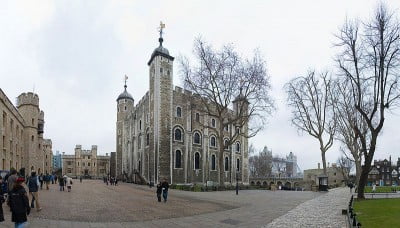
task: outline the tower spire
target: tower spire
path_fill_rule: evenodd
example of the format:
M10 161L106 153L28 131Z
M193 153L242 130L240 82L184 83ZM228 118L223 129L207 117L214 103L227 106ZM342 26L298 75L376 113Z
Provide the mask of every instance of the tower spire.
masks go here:
M127 82L128 77L125 73L124 82L124 87L126 91L127 86L126 82Z
M160 20L159 33L160 34L159 41L161 47L162 45L163 39L162 34L163 36L163 29L165 28L165 24L161 21Z

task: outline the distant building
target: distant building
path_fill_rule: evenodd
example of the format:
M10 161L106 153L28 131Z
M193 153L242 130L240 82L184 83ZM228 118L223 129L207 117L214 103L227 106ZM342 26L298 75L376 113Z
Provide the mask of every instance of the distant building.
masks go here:
M24 167L25 171L25 174L29 174L32 169L39 173L51 172L52 161L51 163L52 151L52 144L50 139L43 139L44 127L44 113L39 106L39 98L37 94L30 92L18 95L16 107L14 105L0 88L0 146L1 150L0 157L0 170L9 170L12 168L19 170Z
M379 186L390 186L394 185L398 186L400 183L400 178L399 174L400 170L400 158L398 158L397 164L392 164L391 158L390 156L388 161L387 159L381 160L374 160L374 164L372 165L371 170L368 175L368 180L367 185L371 186L371 185L375 184Z
M344 184L345 178L343 175L342 170L334 163L332 163L332 167L331 165L330 167L328 162L327 170L328 182L328 186L340 186ZM316 169L312 169L304 170L304 174L303 179L306 185L306 189L312 190L312 186L316 186L319 184L318 179L319 176L323 175L323 169L321 169L320 164L319 162L318 164L318 168Z
M277 156L273 156L272 159L272 168L271 175L278 178L283 177L297 177L301 176L301 174L298 170L297 160L297 156L295 156L293 152L291 152L285 157L287 158L282 158Z
M81 176L93 178L101 178L104 176L109 175L110 167L110 157L107 152L106 155L107 156L97 155L97 146L95 145L92 146L91 150L82 150L82 145L76 145L75 150L75 155L65 155L63 152L62 159L62 164L63 174L76 177Z
M58 152L60 151L56 151L56 153L57 154L53 155L53 171L55 171L62 168L62 155Z

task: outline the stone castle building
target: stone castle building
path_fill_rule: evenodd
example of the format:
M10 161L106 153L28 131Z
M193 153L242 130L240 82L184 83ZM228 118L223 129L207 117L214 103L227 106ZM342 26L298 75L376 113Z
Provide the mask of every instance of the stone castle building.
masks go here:
M83 150L81 145L76 145L74 155L66 155L63 151L62 160L62 171L63 175L65 174L69 176L77 177L81 176L93 178L101 178L105 176L109 175L110 169L110 157L106 152L106 156L98 155L97 152L97 146L92 144L91 150Z
M219 123L204 112L199 97L189 91L173 86L173 68L174 58L163 45L162 35L159 39L159 46L153 52L148 62L149 70L149 89L136 105L132 96L128 92L125 80L124 92L117 97L116 148L116 174L118 178L129 181L138 182L138 178L147 183L158 182L165 178L169 183L178 184L194 184L219 183L219 168L224 169L223 183L228 184L236 183L236 175L238 175L239 183L249 184L248 163L248 139L240 136L234 144L225 148L223 156L223 167L219 167L219 147L217 137ZM247 132L247 126L237 130L234 126L227 126L222 134L228 137L234 135L236 131ZM236 115L238 110L230 110L229 115ZM234 101L241 102L242 98ZM233 107L238 107L234 102Z
M0 88L0 112L1 116L0 125L0 160L1 158L0 167L1 170L9 170L12 168L19 170L25 167L25 174L29 174L32 169L40 173L51 173L52 169L52 140L43 138L44 128L44 113L39 106L39 98L37 94L30 92L19 95L17 99L17 104L16 108Z

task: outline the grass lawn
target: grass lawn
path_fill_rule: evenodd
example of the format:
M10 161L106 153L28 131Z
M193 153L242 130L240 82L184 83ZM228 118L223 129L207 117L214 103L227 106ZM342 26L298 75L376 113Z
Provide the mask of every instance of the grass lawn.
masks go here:
M379 227L400 227L400 198L395 198L391 199L372 199L362 200L358 201L358 200L354 201L354 208L356 215L357 213L357 218L363 227L374 227L372 228Z
M376 193L389 193L394 191L392 190L399 191L400 191L400 186L394 186L396 187L388 186L377 186L376 189ZM365 193L372 193L372 187L370 186L366 186L364 190Z

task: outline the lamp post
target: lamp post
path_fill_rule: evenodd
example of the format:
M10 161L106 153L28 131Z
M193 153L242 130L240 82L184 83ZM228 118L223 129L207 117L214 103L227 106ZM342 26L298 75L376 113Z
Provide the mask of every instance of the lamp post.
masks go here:
M238 184L239 176L239 172L240 171L236 170L236 195L238 195L239 185Z

